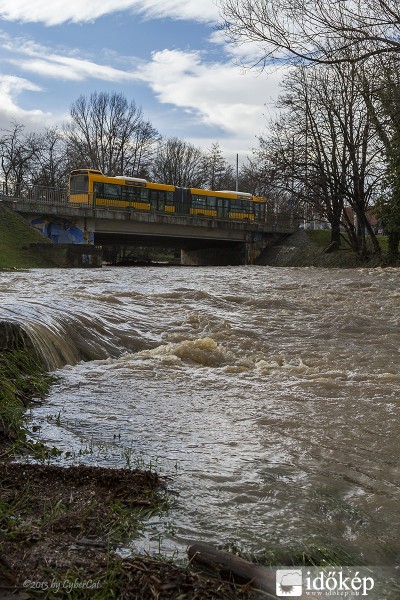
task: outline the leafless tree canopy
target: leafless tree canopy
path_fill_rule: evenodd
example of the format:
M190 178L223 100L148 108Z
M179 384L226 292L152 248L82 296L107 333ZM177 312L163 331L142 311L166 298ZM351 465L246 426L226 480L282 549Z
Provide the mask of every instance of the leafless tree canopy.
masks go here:
M202 183L202 161L203 155L201 149L197 148L191 144L177 138L170 138L165 140L160 145L154 159L152 171L153 180L163 183L185 187L200 187Z
M400 51L400 0L219 0L223 22L222 27L230 40L236 43L255 42L260 46L259 63L263 64L273 59L303 60L326 63L364 60L373 55Z
M375 204L381 193L386 164L382 160L383 145L374 127L373 116L360 92L357 65L315 66L296 65L281 84L285 92L280 98L281 115L271 125L267 136L260 138L259 158L265 161L266 170L273 174L274 196L286 196L289 202L312 220L316 217L326 219L330 224L332 242L339 245L341 237L341 229L345 227L351 247L361 256L367 256L367 233L376 253L380 250L375 234L366 216L368 209ZM353 224L345 207L350 207L356 216L357 228Z
M37 157L41 150L41 139L37 134L31 133L26 134L24 130L24 126L13 121L10 125L10 129L3 132L0 138L0 175L3 182L3 193L16 196L20 195L26 185L27 173L31 172L31 169Z
M158 132L148 122L144 121L142 110L133 101L129 102L122 94L115 93L109 94L104 92L100 93L95 92L89 98L81 95L71 108L71 121L66 127L65 132L72 156L81 163L76 166L88 166L99 169L106 174L124 174L128 175L140 173L146 158L153 145L159 138Z
M233 167L228 163L224 157L218 142L214 142L208 152L204 154L202 162L203 177L202 186L208 189L214 190L229 189L235 189L236 181Z

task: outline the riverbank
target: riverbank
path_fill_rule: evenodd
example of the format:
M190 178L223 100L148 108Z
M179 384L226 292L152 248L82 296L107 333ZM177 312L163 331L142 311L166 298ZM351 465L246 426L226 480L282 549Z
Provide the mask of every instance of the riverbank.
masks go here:
M284 267L311 267L334 268L370 268L388 266L384 247L382 256L372 256L367 260L363 260L356 254L343 242L341 249L331 252L325 252L330 243L330 231L326 230L307 231L303 230L299 230L278 244L266 249L256 263L263 266Z
M51 245L52 243L32 227L20 216L0 203L0 269L23 269L53 267L56 265L48 257L32 251L30 244L46 244Z
M39 359L24 351L16 349L0 353L0 540L0 594L3 599L63 598L108 600L112 598L125 599L170 599L183 598L198 599L219 598L231 599L250 598L249 589L208 577L158 556L139 555L126 558L119 557L118 548L139 535L142 528L143 519L162 512L168 508L168 495L165 488L166 482L153 472L127 469L112 469L86 466L58 467L47 463L53 452L41 444L31 444L24 422L24 414L30 398L38 401L46 394L51 381ZM31 460L33 452L36 457L36 462L20 462L25 459Z
M0 597L21 598L62 598L131 599L222 598L231 599L248 598L249 594L244 589L197 574L187 567L177 565L158 556L138 555L122 559L118 554L118 548L127 540L137 536L143 518L160 509L160 489L162 482L155 473L79 466L67 468L34 464L18 464L3 462L1 466L0 484L2 491L0 518L2 537L0 557Z

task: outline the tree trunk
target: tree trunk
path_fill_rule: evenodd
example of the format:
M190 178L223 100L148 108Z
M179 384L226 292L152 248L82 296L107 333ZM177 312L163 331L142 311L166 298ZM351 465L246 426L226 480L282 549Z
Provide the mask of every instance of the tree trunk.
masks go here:
M389 257L392 259L397 259L399 256L399 252L400 232L398 231L390 231L388 235L388 249Z
M341 240L340 221L339 219L339 221L335 221L331 222L331 244L334 244L336 248L340 247Z

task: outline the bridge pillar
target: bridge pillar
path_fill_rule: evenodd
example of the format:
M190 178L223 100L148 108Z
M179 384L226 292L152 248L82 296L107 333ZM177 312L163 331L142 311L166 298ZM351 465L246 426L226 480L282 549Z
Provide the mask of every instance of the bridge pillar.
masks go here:
M234 245L221 247L190 249L181 249L181 264L185 266L217 266L240 265L247 264L246 257L246 248L247 244L243 243L238 243Z

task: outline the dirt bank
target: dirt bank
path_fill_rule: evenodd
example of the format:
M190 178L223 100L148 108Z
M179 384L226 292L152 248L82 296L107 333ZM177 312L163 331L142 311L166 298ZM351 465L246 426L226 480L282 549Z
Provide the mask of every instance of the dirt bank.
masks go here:
M247 598L248 594L240 588L209 579L159 557L137 556L122 560L116 551L119 545L133 536L145 511L158 510L163 483L155 473L81 466L66 468L33 464L27 465L6 461L1 464L0 486L1 490L0 511L0 526L2 537L0 548L0 597L21 598L88 598L117 599L236 598Z

